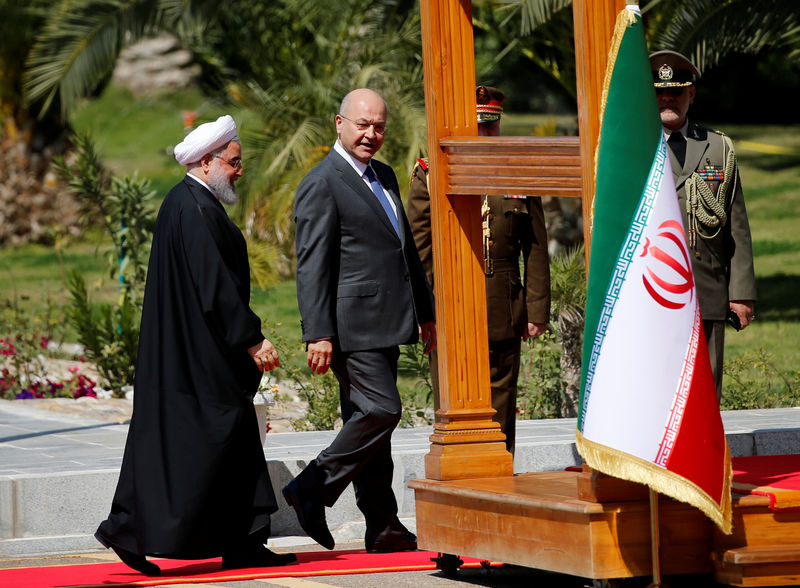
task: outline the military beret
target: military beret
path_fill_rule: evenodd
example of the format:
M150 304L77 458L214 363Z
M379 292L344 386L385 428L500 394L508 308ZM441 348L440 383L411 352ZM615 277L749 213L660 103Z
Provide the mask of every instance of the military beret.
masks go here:
M655 87L681 87L690 86L701 76L700 72L694 64L687 58L681 54L674 51L667 50L663 50L651 54L649 57Z
M504 95L499 89L488 86L479 86L476 88L477 118L477 122L482 123L498 121L502 117Z

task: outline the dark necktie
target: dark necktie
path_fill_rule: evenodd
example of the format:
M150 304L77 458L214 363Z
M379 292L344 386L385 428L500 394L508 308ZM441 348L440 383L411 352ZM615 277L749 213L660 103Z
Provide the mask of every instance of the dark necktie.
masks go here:
M365 176L369 182L373 192L382 206L393 226L399 237L399 227L397 217L389 202L381 184L378 179L373 169L368 165L364 173Z
M682 168L684 166L686 153L686 141L680 131L675 131L670 134L668 141L668 144Z

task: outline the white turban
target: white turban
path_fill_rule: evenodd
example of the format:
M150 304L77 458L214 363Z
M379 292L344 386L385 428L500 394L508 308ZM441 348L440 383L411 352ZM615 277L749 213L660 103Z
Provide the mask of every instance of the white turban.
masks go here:
M198 161L205 155L225 145L232 140L237 138L236 128L234 120L230 115L223 115L215 121L202 124L187 135L183 141L174 147L174 155L179 164L186 165Z

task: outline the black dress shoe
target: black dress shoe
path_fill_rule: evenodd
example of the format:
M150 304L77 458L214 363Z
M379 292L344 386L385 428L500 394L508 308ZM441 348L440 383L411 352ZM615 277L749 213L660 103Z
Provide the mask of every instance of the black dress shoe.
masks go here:
M393 530L391 531L382 533L374 540L366 544L366 551L369 553L387 553L394 552L415 551L418 549L416 536L408 530L402 531Z
M155 564L146 560L144 556L126 550L113 544L98 531L95 533L95 537L105 548L111 548L124 564L133 569L147 576L161 576L161 569Z
M334 549L335 542L328 528L325 518L324 507L320 505L316 505L309 499L305 499L300 495L299 486L296 480L292 480L283 488L282 493L287 503L294 508L299 524L307 534L310 537L319 544L327 549Z
M262 545L258 548L252 551L247 552L225 553L222 558L222 569L247 568L276 567L288 565L298 562L298 557L293 553L275 553Z

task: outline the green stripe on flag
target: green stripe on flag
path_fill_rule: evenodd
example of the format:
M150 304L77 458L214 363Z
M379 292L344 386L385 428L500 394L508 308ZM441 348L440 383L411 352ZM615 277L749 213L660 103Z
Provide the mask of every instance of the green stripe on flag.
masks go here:
M599 318L622 246L630 229L634 213L639 205L661 136L662 130L644 36L638 28L642 27L641 18L637 16L635 22L628 26L621 39L615 62L608 70L612 72L603 116L598 146L593 226L582 365L581 407L583 406L587 371ZM582 419L577 428L582 429Z

